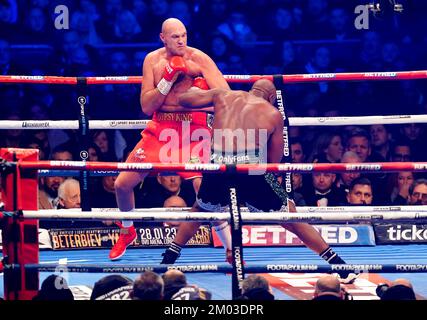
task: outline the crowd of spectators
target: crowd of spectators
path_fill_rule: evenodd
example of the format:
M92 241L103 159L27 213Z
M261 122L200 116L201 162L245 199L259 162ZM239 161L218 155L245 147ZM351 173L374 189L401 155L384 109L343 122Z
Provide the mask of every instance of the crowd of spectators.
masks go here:
M178 270L170 270L161 275L151 271L146 271L138 276L133 280L126 276L118 274L104 276L93 284L89 300L144 300L148 301L203 300L213 300L213 293L194 284L189 284L184 273ZM314 291L312 295L312 300L319 301L329 301L354 300L348 289L340 283L337 277L333 275L324 275L317 280L314 286ZM241 288L241 295L236 299L242 301L270 301L277 300L267 279L261 275L251 274L242 281ZM65 278L60 275L52 274L43 281L40 289L33 300L43 301L75 300L74 295ZM395 280L379 284L376 289L377 298L385 301L408 300L417 300L412 283L403 277Z
M114 274L103 277L93 284L91 294L89 300L142 300L149 301L162 300L166 301L181 300L212 300L212 292L193 284L188 283L185 274L178 270L170 270L161 275L151 271L146 271L139 275L133 280L126 276L118 274ZM66 279L60 275L52 274L43 281L37 294L32 300L42 301L75 300L74 295Z
M356 29L354 8L364 1L312 0L283 1L273 0L266 1L186 0L108 0L101 2L86 0L47 1L25 0L1 0L0 8L0 74L52 75L63 76L107 76L140 75L142 62L147 52L161 45L158 36L162 20L172 16L181 19L187 27L189 45L202 49L212 57L224 74L280 74L364 71L394 71L426 69L426 40L422 31L427 27L423 14L427 4L422 1L404 2L404 12L394 12L388 1L383 1L381 14L371 14L367 31ZM425 81L402 81L390 83L379 82L295 84L285 87L289 107L298 115L321 115L332 111L347 115L360 114L401 114L402 110L413 113L425 112ZM52 119L75 119L77 112L70 88L41 85L9 86L0 90L2 102L2 117L10 116L31 117L33 108L43 108L42 116ZM132 119L144 117L139 107L139 85L104 85L91 89L90 114L94 119ZM66 5L69 13L69 29L55 29L55 9L56 5Z

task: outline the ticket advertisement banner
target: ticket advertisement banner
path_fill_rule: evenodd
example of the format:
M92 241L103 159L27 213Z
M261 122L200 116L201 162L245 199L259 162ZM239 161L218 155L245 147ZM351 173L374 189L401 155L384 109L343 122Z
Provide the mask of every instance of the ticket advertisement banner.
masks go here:
M412 243L427 243L427 224L417 223L375 223L374 226L377 244L389 244Z
M119 237L119 228L114 228L105 227L101 228L92 228L78 229L74 228L60 229L49 229L51 248L54 250L93 249L100 248L111 248L117 241ZM149 226L145 227L136 227L137 237L131 247L164 247L168 246L175 236L177 231L177 227L155 226ZM209 225L202 225L199 229L196 234L187 244L187 246L211 246L212 242L211 231Z

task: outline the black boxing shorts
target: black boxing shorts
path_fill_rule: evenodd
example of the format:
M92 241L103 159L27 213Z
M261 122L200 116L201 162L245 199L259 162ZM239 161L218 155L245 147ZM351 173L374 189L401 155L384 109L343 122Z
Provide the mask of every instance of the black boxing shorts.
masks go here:
M209 174L205 173L203 177L200 189L196 199L198 205L201 209L212 212L224 212L229 210L229 186L232 185L236 186L238 197L241 205L248 207L249 211L254 212L287 211L287 202L288 196L286 192L277 180L276 176L272 173L252 174L248 175L247 173L234 175L226 174ZM217 152L213 150L211 156L211 163L230 164L241 164L258 163L261 158L257 149L250 152L231 153Z

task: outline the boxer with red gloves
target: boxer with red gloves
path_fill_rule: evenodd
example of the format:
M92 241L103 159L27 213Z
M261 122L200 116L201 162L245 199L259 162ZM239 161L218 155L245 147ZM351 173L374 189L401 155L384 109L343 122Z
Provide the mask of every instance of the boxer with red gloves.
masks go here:
M202 80L193 81L199 76L204 78L206 82L206 88L218 88L229 89L228 85L218 68L211 58L199 49L187 46L187 31L181 20L170 18L163 22L160 38L164 46L147 54L143 64L143 72L142 89L140 99L142 110L145 114L153 117L141 134L141 139L127 158L126 162L187 162L202 159L209 161L209 154L202 154L204 150L210 150L210 133L207 123L207 112L202 112L183 107L178 104L178 97L195 85L199 87ZM121 172L115 182L116 198L120 211L132 211L135 207L133 188L142 181L149 174L145 172ZM113 260L118 259L125 253L126 249L137 237L132 221L123 221L120 230L120 237L110 252L109 258ZM201 181L201 173L179 173L187 179L193 179L193 185L197 194ZM209 134L203 141L192 141L187 137L198 129L202 129ZM177 133L180 141L172 144L169 140L163 138L173 132ZM206 148L200 147L202 143L207 144ZM190 140L189 146L186 140ZM163 152L166 148L168 152Z
M157 88L162 95L166 96L170 91L174 83L177 79L179 75L183 73L187 73L187 68L185 62L183 58L179 56L173 56L170 60L166 65L164 70L163 77L157 85Z
M192 87L196 87L199 88L203 90L208 90L210 89L206 81L207 80L202 77L196 77L193 82Z

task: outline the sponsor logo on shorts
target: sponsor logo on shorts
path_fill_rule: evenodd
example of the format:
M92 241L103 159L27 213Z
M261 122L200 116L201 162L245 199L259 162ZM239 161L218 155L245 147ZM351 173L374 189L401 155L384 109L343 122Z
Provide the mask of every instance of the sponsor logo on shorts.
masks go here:
M143 148L138 148L136 151L134 156L136 156L134 157L140 159L144 159L146 158L145 151Z
M189 162L190 163L201 163L200 157L196 156L191 156Z
M158 121L170 121L181 122L185 121L192 122L193 120L193 114L191 113L169 113L161 112L156 115L157 122Z
M211 160L212 162L228 164L245 163L249 163L249 162L251 159L248 154L244 155L224 155L212 154L211 156Z

